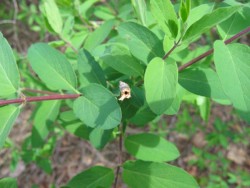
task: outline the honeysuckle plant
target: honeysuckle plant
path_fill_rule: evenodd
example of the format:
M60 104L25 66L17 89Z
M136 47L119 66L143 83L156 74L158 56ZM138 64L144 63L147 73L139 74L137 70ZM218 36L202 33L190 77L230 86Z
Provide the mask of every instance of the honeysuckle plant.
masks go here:
M37 107L31 119L33 125L31 135L24 145L43 152L46 144L56 142L48 135L53 130L67 131L91 143L94 147L101 149L110 141L116 139L119 144L119 161L115 167L94 166L80 173L71 179L65 187L112 187L116 187L120 173L123 182L132 188L150 187L155 188L162 187L189 188L200 187L194 177L179 167L166 163L174 160L181 155L176 146L159 135L145 132L144 133L128 135L126 129L129 125L143 126L160 116L177 114L185 95L202 96L204 101L200 104L208 109L211 101L224 105L232 105L245 121L250 122L250 48L245 44L237 43L238 39L250 32L250 4L233 1L225 1L220 3L204 2L200 4L195 1L192 5L190 0L182 0L173 5L170 0L125 0L117 1L113 0L105 2L95 0L79 1L81 0L65 1L43 0L40 5L41 15L48 31L59 39L48 43L40 42L32 44L28 49L27 58L16 61L9 43L1 33L0 36L0 147L6 147L10 145L9 141L5 142L17 117L25 106L31 102ZM42 159L33 152L31 156L25 154L28 147L23 150L26 162L34 161L47 172L51 174L52 169L40 164L46 163L50 167L49 159ZM125 84L129 97L122 97L119 88L119 83ZM16 187L15 179L6 178L0 181L1 188L12 182ZM129 154L133 156L135 160L123 160L123 146ZM202 46L199 41L202 37L208 42ZM53 147L45 151L50 156ZM210 114L208 110L202 115ZM189 46L195 43L195 47Z

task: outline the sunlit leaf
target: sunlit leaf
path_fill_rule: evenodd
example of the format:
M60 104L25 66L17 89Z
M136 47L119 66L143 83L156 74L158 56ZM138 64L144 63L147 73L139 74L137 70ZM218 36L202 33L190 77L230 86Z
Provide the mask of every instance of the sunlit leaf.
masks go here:
M174 38L177 36L178 30L178 25L177 16L175 12L174 7L170 0L151 0L150 2L153 15L158 22L160 27L161 27L166 34L168 36Z
M179 152L175 145L161 137L153 134L145 133L141 133L143 134L137 134L129 136L125 139L125 147L128 152L132 155L139 159L146 161L162 162L166 161L170 161L175 159L179 156Z
M41 104L35 114L32 130L32 137L31 135L32 145L34 147L39 147L43 145L45 140L48 135L52 125L56 119L58 114L59 114L60 102L61 101L46 101Z
M63 22L58 8L54 0L44 0L44 7L47 19L50 25L56 33L60 34L62 30L63 24Z
M0 148L2 147L11 130L14 123L16 119L20 112L20 108L15 106L10 105L8 106L0 107Z
M157 114L161 114L168 109L171 105L176 95L177 78L178 76L177 67L175 62L168 58L167 62L166 62L160 58L154 58L149 64L147 67L144 80L146 97L146 100L151 110Z
M222 87L225 93L229 98L232 102L234 106L246 120L250 122L250 73L249 75L250 69L250 61L249 63L250 55L250 49L248 46L241 44L234 44L226 45L221 41L216 41L214 45L215 52L214 53L214 58L217 72L221 83L222 83Z
M177 188L198 188L199 186L193 177L186 172L182 169L165 163L147 162L139 161L127 161L123 166L123 170L122 177L123 181L130 187L137 188L145 187L150 188L166 187Z
M112 136L113 129L105 130L104 130L99 127L95 128L90 132L89 137L90 142L95 148L100 149L101 149L111 140Z
M15 178L7 177L8 178L4 178L0 179L0 187L3 188L18 188L17 181Z
M82 121L88 126L93 128L98 127L105 130L107 129L111 129L119 125L121 120L121 110L117 102L117 100L110 91L103 87L103 86L95 84L90 84L82 89L82 94L84 95L80 97L74 101L74 112L78 118Z
M194 68L192 69L187 69L179 73L179 81L180 85L189 91L198 95L204 96L206 97L210 97L214 99L222 99L226 100L227 98L222 88L222 86L218 77L218 76L215 71L214 71L210 68Z
M5 97L12 94L16 93L17 89L18 90L20 79L19 74L16 63L14 55L10 46L7 41L3 36L1 32L0 33L0 97Z
M62 89L72 91L78 93L75 88L76 86L76 76L71 65L64 55L58 51L51 47L45 43L36 43L31 46L28 51L28 58L34 71L37 73L40 78L50 89L54 90L58 90Z
M110 187L112 184L114 180L114 174L113 169L108 168L100 166L94 166L78 174L71 179L67 185L68 186L71 188L79 188L79 186L82 188L87 188L106 187Z
M143 26L136 23L130 22L125 22L127 23L123 23L118 27L118 31L121 36L126 39L126 42L129 47L130 50L133 55L144 63L147 64L155 57L163 57L164 54L162 42L160 41L154 33L147 28Z
M218 25L217 24L218 31L221 36L223 39L223 40L227 39L231 37L242 30L248 27L249 27L250 13L250 7L245 7L240 10L240 11L236 13L226 20Z
M104 54L100 57L103 62L119 72L120 72L126 75L133 76L142 76L144 71L144 69L143 67L137 59L133 57L129 51L129 49L124 45L116 43L116 44L107 45Z
M106 82L104 73L100 66L95 60L94 58L87 50L83 49L79 52L77 63L78 61L78 70L80 74L79 78L82 86L86 86L91 83L96 83L101 84L104 86L106 86Z
M89 35L86 40L84 46L84 48L91 52L92 50L104 41L111 31L115 23L115 20L110 20L108 21L107 21L93 32L94 33L89 34Z
M241 8L241 6L229 6L231 7L219 8L217 9L211 13L206 15L190 26L186 32L183 38L183 40L191 40L194 38L195 38L209 29L217 24L218 24L223 21L230 17L233 14Z
M137 15L139 19L142 24L142 25L146 26L146 18L147 18L146 16L147 8L145 0L132 0L131 2L134 8L135 12Z

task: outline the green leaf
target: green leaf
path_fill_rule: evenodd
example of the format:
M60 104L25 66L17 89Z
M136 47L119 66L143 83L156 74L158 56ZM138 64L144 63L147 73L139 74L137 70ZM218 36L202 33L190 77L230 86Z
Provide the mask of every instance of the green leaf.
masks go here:
M18 188L17 181L15 178L7 177L8 178L4 178L0 179L0 187L3 188Z
M184 94L184 90L185 91L178 83L177 88L176 96L175 98L171 105L164 113L164 114L169 115L173 115L177 114L180 108L181 102L182 102L182 98Z
M79 2L75 1L75 8L78 9L79 15L83 16L83 18L88 19L88 10L92 7L94 7L94 4L100 0L85 0L84 2L80 2L79 0Z
M188 13L186 8L184 0L181 0L179 11L179 15L182 21L185 23L188 17Z
M61 35L61 38L66 39L66 41L70 40L73 32L71 31L73 31L73 27L75 23L74 17L75 16L71 15L69 16L68 16L64 24Z
M205 3L207 4L202 4L190 10L190 12L187 22L187 28L189 27L199 20L204 16L207 14L210 14L212 12L215 5L215 3Z
M104 73L100 66L95 60L94 58L87 50L83 49L79 52L78 59L78 70L80 74L79 78L82 86L86 86L90 83L96 83L101 84L104 86L106 86L106 82Z
M196 101L198 108L199 106L200 114L203 120L207 122L209 119L210 114L211 110L211 103L209 98L205 98L205 97L200 96L198 97L197 97Z
M139 159L146 161L162 162L171 161L175 159L180 155L178 150L175 145L161 137L153 134L145 133L141 133L143 134L139 134L128 136L125 140L125 147L128 152L132 155Z
M39 158L36 160L36 164L48 174L51 174L52 172L52 163L51 165L52 161L50 159L46 158Z
M136 113L130 120L130 122L138 126L144 126L149 122L156 118L157 116L156 114L152 112L147 103L145 103Z
M185 23L188 18L191 6L191 1L189 0L181 0L181 2L179 10L179 14L183 22Z
M126 42L129 47L130 50L133 55L144 63L147 64L155 57L163 57L164 54L162 42L160 41L154 33L147 28L143 26L136 23L130 22L125 22L127 23L123 23L118 27L118 31L121 36L126 39Z
M171 58L173 58L176 62L180 62L182 65L186 63L184 62L188 62L192 60L198 56L202 54L211 49L211 47L207 45L202 46L197 48L194 50L190 51L188 48L189 45L186 46L184 43L185 48L181 49L176 53L171 54ZM202 64L208 64L208 62L212 61L210 56L207 57L199 61L201 62L205 62ZM194 65L191 67L199 67L198 65Z
M9 105L8 106L0 107L0 141L0 148L2 147L11 130L14 123L16 119L20 112L20 108L15 106Z
M129 76L143 76L144 69L143 67L137 59L133 57L129 51L129 50L125 45L117 43L112 43L111 45L107 45L104 54L100 57L103 61L103 62L119 72Z
M113 129L105 130L104 130L99 127L98 127L96 128L95 128L91 131L89 135L89 139L91 143L95 148L100 149L101 149L111 140L112 136Z
M98 28L92 33L88 36L85 42L84 47L86 49L91 52L91 51L105 40L111 31L115 23L115 20L110 20L105 22L103 22L105 23Z
M226 20L218 25L217 24L218 31L220 35L223 39L223 40L227 39L231 37L237 33L248 27L249 27L250 13L250 8L248 7L243 7L242 10L236 13Z
M201 34L208 30L212 27L227 19L228 18L242 7L240 6L232 6L224 8L219 8L214 11L211 13L206 15L196 22L189 27L186 32L183 38L183 40L192 40L192 39L197 37Z
M210 68L190 68L192 69L187 69L180 72L179 75L179 84L186 89L191 92L195 94L207 97L210 97L214 99L228 99L223 90L218 76L215 71L214 71Z
M165 52L168 52L170 50L172 50L170 49L174 46L175 40L176 39L171 38L166 35L165 34L163 41L163 47Z
M174 60L168 59L166 63L165 61L160 58L154 58L149 64L146 70L145 76L144 79L146 98L148 104L152 111L157 114L161 114L168 109L171 105L176 95L176 89L178 74L177 66L175 62L172 61Z
M60 122L62 127L69 132L83 139L89 140L89 135L92 130L93 129L86 126L77 118L72 110L69 111L67 111L60 113L60 120L63 122Z
M103 87L103 86L95 84L90 84L82 89L83 96L74 101L74 112L78 118L82 121L88 126L93 128L98 127L105 130L107 129L111 129L119 125L121 121L121 110L117 102L117 100L110 91Z
M94 15L98 18L102 20L107 21L113 19L115 19L116 18L114 10L111 9L114 9L106 6L96 6L94 9Z
M136 14L140 21L142 25L146 26L146 16L147 8L145 0L131 0L131 2L135 11Z
M152 13L155 18L163 30L170 38L171 35L173 39L174 38L177 36L178 32L178 25L177 16L175 12L174 8L170 0L152 0L150 1L151 5Z
M106 187L111 187L112 183L114 180L114 173L112 169L100 166L94 166L78 174L71 179L67 185L68 186L71 188L79 188L79 186L82 188L87 188Z
M1 32L0 33L0 89L0 97L5 97L15 93L18 89L20 80L19 74L14 55L10 46L7 41L3 36Z
M63 24L61 16L58 8L54 0L44 0L44 7L47 19L50 25L56 33L60 34L62 30Z
M144 187L151 188L165 187L172 188L198 188L199 186L193 177L186 172L180 168L168 164L162 163L151 162L135 161L127 161L123 166L123 171L122 178L125 183L130 187L136 188L140 188Z
M58 90L62 89L72 91L79 93L75 88L76 86L76 76L71 65L63 54L48 45L44 43L36 43L38 44L34 44L29 48L28 53L28 58L34 71L37 73L40 78L47 86L48 87L53 90Z
M74 32L72 36L71 37L70 41L75 48L78 49L81 47L82 47L82 45L88 34L88 33L87 29L77 32ZM70 49L69 47L68 49Z
M32 130L31 143L32 141L32 147L41 147L44 143L45 140L48 135L52 125L56 119L59 113L59 110L61 102L56 100L54 101L46 101L41 104L35 114L34 119Z
M221 41L216 41L214 45L214 59L216 67L216 70L225 93L230 99L232 102L234 107L239 110L241 114L246 120L250 122L250 73L249 75L250 70L250 66L249 62L250 56L250 49L248 46L241 44L234 44L226 45Z

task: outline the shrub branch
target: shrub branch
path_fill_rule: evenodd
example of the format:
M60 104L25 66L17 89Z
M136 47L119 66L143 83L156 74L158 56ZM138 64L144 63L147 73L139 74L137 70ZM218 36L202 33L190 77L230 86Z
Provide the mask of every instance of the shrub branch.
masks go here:
M64 95L58 94L52 94L54 95L44 96L27 97L23 97L16 99L4 100L0 100L0 106L11 104L18 104L16 103L22 104L20 103L35 102L41 101L56 100L71 99L75 99L79 97L80 96L82 95L78 94L62 94Z
M211 49L197 57L193 59L187 63L180 66L178 70L181 71L197 62L202 59L210 55L214 52L214 49L213 48ZM228 44L239 38L245 34L248 34L246 33L250 32L250 27L249 27L245 29L228 39L223 43Z
M121 166L123 162L122 158L123 152L122 153L123 139L123 135L122 126L123 126L121 123L120 128L121 132L120 130L119 141L119 150L118 159L118 163L119 163L116 170L115 180L113 188L116 188L117 186L119 174Z
M179 44L181 40L181 38L176 42L174 42L174 46L166 53L162 59L164 60L174 51L176 47L178 47Z
M28 97L24 97L16 99L4 100L0 100L0 106L11 104L18 104L30 102L44 101L51 100L56 100L71 99L75 99L82 95L80 94L63 94L50 93L50 95L48 96L42 96ZM179 67L179 71L181 71L190 66L196 63L200 60L212 54L214 50L213 48L211 49L197 57L193 59L187 63ZM250 32L250 27L248 27L225 41L225 44L228 44L239 38L244 35ZM166 59L173 51L178 45L180 41L179 39L169 51L166 55L164 55L163 59ZM28 88L24 89L31 92L37 92L37 90L27 89ZM118 171L119 173L119 168Z

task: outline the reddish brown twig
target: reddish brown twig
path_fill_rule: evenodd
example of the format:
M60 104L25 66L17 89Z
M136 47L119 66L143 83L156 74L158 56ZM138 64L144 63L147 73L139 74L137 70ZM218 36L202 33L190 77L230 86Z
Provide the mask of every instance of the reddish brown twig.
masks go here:
M18 99L2 100L0 102L0 106L11 104L23 103L32 102L44 101L51 100L56 100L71 99L75 99L79 97L80 96L82 95L78 94L63 94L65 95L57 94L53 94L55 95L43 96L27 97L20 98Z
M176 47L178 47L179 44L181 40L181 38L176 42L175 42L173 47L166 53L162 59L164 60L173 52Z

